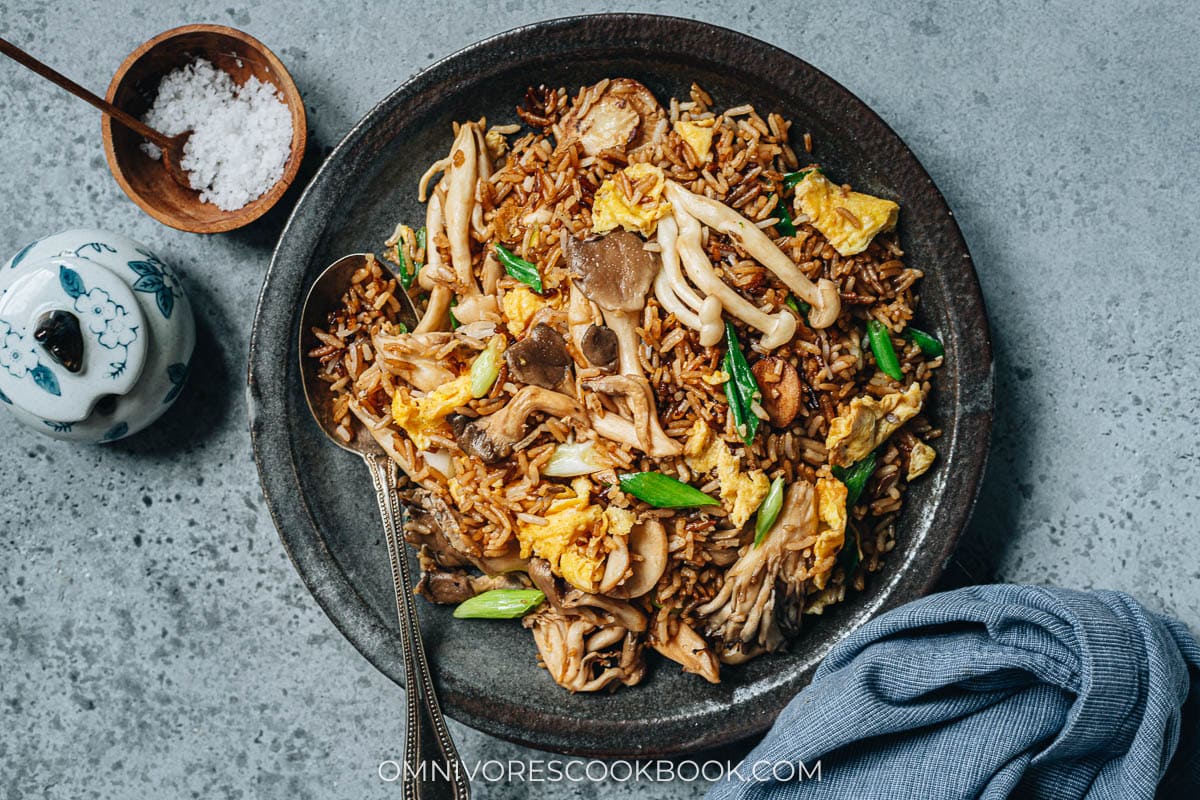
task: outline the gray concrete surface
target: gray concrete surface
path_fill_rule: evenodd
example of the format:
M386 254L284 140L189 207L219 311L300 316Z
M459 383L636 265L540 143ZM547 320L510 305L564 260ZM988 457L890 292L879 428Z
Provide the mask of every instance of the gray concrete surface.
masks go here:
M1200 628L1200 570L1193 550L1197 542L1200 357L1194 316L1200 301L1196 254L1200 24L1188 3L1089 2L739 4L707 0L643 3L642 10L693 15L748 32L800 55L844 83L882 114L915 150L955 208L977 261L995 333L999 409L991 468L965 553L950 580L1003 580L1124 589ZM251 314L280 219L225 236L199 237L161 228L124 197L105 168L95 112L9 62L0 64L0 249L6 255L34 237L81 224L120 230L153 246L184 273L204 342L189 387L164 421L131 441L103 448L64 445L25 431L0 413L0 791L7 797L395 797L376 772L381 760L399 755L400 694L344 641L308 595L284 555L259 494L246 428L243 383ZM286 61L305 95L314 142L329 147L377 100L415 70L479 38L525 22L604 7L587 2L417 3L319 2L0 2L0 34L99 90L128 51L165 28L201 20L235 25L263 39ZM481 783L476 797L693 798L703 794L703 783L631 784L610 781L597 784ZM468 760L523 758L530 752L454 726Z

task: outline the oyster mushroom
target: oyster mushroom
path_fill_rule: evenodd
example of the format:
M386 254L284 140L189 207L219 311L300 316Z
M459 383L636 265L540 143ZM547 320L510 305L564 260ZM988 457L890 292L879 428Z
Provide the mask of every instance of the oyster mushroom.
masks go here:
M510 376L519 382L548 389L556 389L566 382L572 362L562 335L548 325L540 323L533 327L529 335L509 347L505 354Z
M634 447L653 457L667 457L680 454L683 450L682 445L667 435L659 423L651 386L643 376L609 375L586 379L580 383L583 388L620 399L629 416L610 412L602 415L594 414L590 417L592 427L599 435Z
M644 632L647 628L647 620L644 614L633 605L623 600L596 594L591 594L575 588L564 591L560 580L553 573L548 562L538 557L529 560L527 573L535 586L545 594L549 606L560 613L580 616L598 626L618 625L631 632Z
M453 333L446 331L431 331L420 333L376 333L372 338L372 345L375 355L375 363L390 375L398 377L423 392L430 392L454 379L458 376L445 365L445 359L435 359L432 354L441 350L446 344L459 338ZM462 344L467 347L471 343L465 338L461 338Z
M835 322L840 312L840 295L837 287L833 282L823 278L815 284L805 276L786 254L782 252L768 236L753 223L728 206L716 200L693 193L673 181L667 181L666 194L671 202L677 219L682 215L689 216L717 231L727 235L760 264L772 272L798 296L812 307L808 314L809 325L815 329L827 328ZM680 226L682 237L683 225L681 221ZM689 275L695 279L689 268Z
M718 642L717 652L722 663L741 663L765 651L773 651L781 645L785 637L799 629L807 574L799 544L807 540L815 541L818 531L818 517L814 486L804 481L797 481L788 488L780 516L760 545L749 547L728 570L722 588L710 601L696 609L696 614L706 620L706 631L710 639Z
M766 350L774 349L790 341L796 329L796 318L790 311L784 310L771 314L762 311L740 295L717 275L703 247L700 221L681 207L673 205L673 215L679 229L678 248L679 255L688 276L709 299L715 297L726 311L763 333L761 344ZM702 333L707 322L711 331L711 320L700 319ZM675 184L668 182L668 191Z
M662 655L680 664L685 672L699 675L711 683L720 683L718 659L706 641L691 627L681 620L671 619L670 615L659 612L650 634L650 644Z
M573 692L597 691L617 682L633 686L642 679L645 669L638 636L617 627L604 627L578 616L563 614L552 608L545 608L524 618L523 625L531 630L543 665L557 684ZM614 651L609 650L619 644L621 649Z
M517 392L502 409L488 416L469 421L461 417L451 417L451 423L455 430L455 440L464 452L479 458L486 463L494 463L508 456L514 446L525 434L529 415L540 412L556 418L572 418L586 425L586 416L581 406L572 398L564 394L537 386L526 386Z
M617 337L619 370L622 374L636 376L643 374L638 355L639 344L636 329L646 298L660 266L658 255L644 249L644 242L637 234L620 229L599 238L590 240L566 239L564 254L574 282L583 293L602 310L606 324Z
M620 78L594 85L584 90L579 101L559 121L557 137L560 143L577 139L585 152L589 157L609 149L633 152L639 148L661 142L667 134L667 120L665 112L649 89L636 80Z

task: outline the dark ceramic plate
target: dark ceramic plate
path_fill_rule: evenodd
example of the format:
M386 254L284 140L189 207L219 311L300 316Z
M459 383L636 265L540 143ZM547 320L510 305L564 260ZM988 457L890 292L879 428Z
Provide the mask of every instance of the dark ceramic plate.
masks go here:
M480 42L428 68L381 102L343 139L307 189L282 235L263 287L254 326L249 375L250 426L263 489L282 540L309 589L345 636L383 673L402 683L401 651L387 560L368 474L356 458L329 444L307 414L298 372L297 328L302 299L313 277L341 254L378 249L399 219L423 219L415 190L418 176L449 147L452 120L515 121L514 109L529 84L576 87L610 75L640 79L661 98L686 95L693 80L710 92L719 108L752 102L762 113L776 109L814 135L816 159L857 189L895 199L901 204L901 235L910 263L924 269L920 326L938 333L948 351L929 409L945 430L936 470L911 488L894 550L867 590L813 621L789 651L723 670L723 682L715 687L653 656L643 684L608 695L568 694L538 668L532 637L515 622L455 621L447 608L422 605L422 624L443 706L454 719L498 736L548 750L591 755L645 755L678 753L736 740L765 730L836 641L878 613L931 590L969 517L985 462L992 409L992 368L986 315L969 254L946 203L912 153L879 117L841 86L797 57L738 33L693 21L655 16L617 14L554 20L518 29Z

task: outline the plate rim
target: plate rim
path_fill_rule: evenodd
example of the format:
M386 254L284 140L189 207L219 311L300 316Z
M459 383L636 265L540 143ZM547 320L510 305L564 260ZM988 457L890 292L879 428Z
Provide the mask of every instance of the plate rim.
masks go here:
M956 482L966 478L970 496L953 510L949 535L924 544L941 544L935 551L917 551L899 568L878 573L889 585L864 617L868 619L933 590L970 520L980 492L990 450L994 403L994 370L990 332L983 295L965 239L945 198L911 148L873 109L829 75L790 52L749 35L706 22L665 15L635 13L602 13L561 17L527 24L484 38L438 60L408 78L378 102L344 134L301 193L279 237L256 304L251 331L246 393L249 428L260 485L283 548L308 590L335 627L378 671L403 686L400 653L381 653L377 642L393 637L393 631L371 612L364 598L329 551L302 492L285 504L276 496L282 465L270 458L271 452L295 455L287 439L289 426L282 398L262 394L262 376L272 374L267 358L267 322L285 316L288 339L293 335L300 309L271 310L271 289L295 263L287 254L312 203L318 203L336 171L406 97L417 94L423 86L455 81L454 67L477 55L493 53L501 58L516 51L510 46L530 36L563 31L594 22L668 27L716 37L748 47L770 60L790 62L880 130L925 180L937 207L946 210L945 230L952 248L963 252L963 268L955 272L963 284L957 316L973 316L977 326L974 356L986 370L982 385L973 388L969 404L961 404L957 432L985 442L980 452L967 455L955 474ZM530 747L575 755L606 757L675 755L732 743L766 731L787 701L768 711L735 718L725 714L723 726L701 730L673 720L670 736L659 746L632 748L573 744L570 724L554 732L514 724L481 712L486 705L444 690L440 699L448 716L486 733ZM597 736L613 743L622 737L618 723L605 722ZM654 54L654 41L621 48ZM812 666L788 681L807 685ZM913 576L913 560L927 562L926 572ZM286 474L295 478L297 465L291 460ZM544 722L565 721L543 714Z

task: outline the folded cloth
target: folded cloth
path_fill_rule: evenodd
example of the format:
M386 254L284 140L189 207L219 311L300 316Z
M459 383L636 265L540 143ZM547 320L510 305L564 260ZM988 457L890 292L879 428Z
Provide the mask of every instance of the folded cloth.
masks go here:
M1151 612L1123 592L1085 592L1012 585L973 586L925 598L880 616L838 643L818 669L811 684L789 703L769 733L730 777L711 788L710 800L744 799L865 800L907 798L1018 798L1134 800L1153 798L1183 735L1195 737L1196 721L1182 717L1195 714L1200 696L1200 648L1183 623ZM1170 777L1180 797L1200 798L1195 760L1181 753Z

